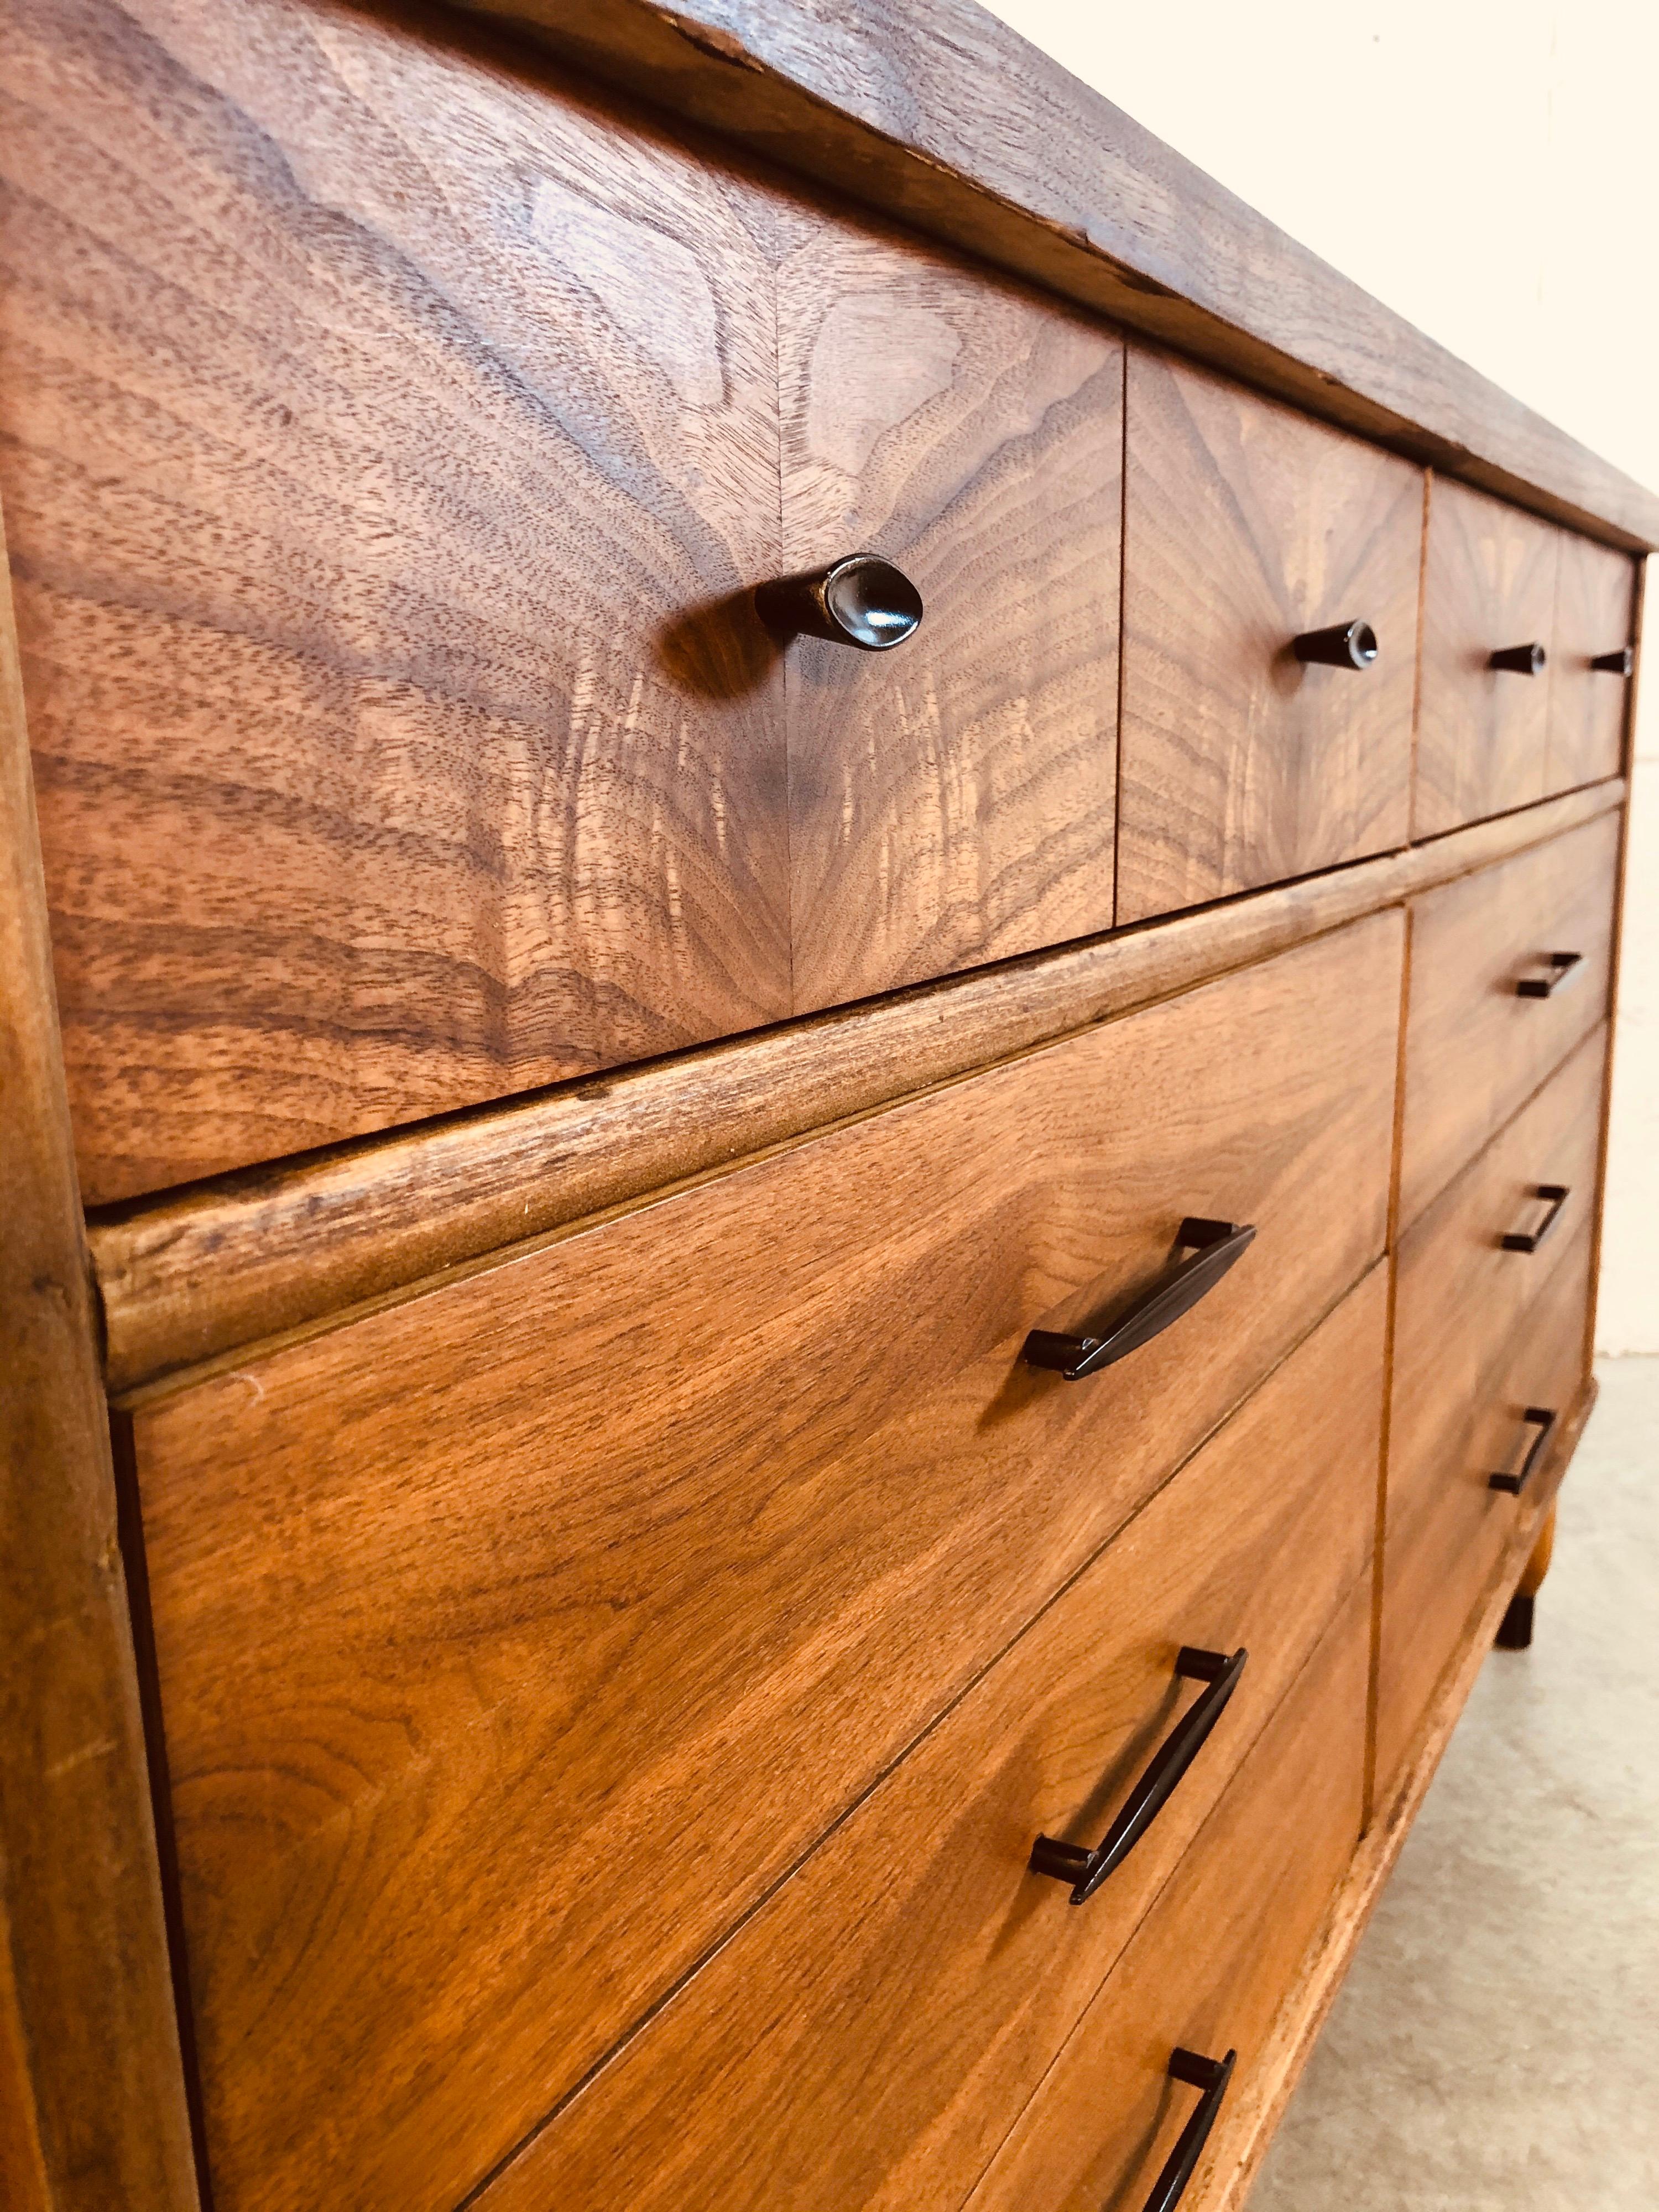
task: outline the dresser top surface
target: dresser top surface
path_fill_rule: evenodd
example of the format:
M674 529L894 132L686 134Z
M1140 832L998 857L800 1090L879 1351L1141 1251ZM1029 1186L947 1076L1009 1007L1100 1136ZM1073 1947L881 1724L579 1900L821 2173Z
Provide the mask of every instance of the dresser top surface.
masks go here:
M1632 550L1659 544L1659 497L1524 406L1274 226L972 0L676 0L672 9L652 0L467 0L473 11L509 22L568 60L801 172L1420 461Z

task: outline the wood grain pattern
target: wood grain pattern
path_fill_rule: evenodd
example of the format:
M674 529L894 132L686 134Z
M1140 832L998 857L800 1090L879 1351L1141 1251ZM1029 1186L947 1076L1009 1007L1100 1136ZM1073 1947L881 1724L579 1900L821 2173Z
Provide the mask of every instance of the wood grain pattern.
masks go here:
M1127 376L1124 593L1124 684L1117 919L1132 921L1330 866L1407 842L1424 487L1421 472L1401 460L1192 368L1133 348ZM1364 672L1299 663L1289 648L1296 635L1356 617L1370 622L1381 643L1378 662Z
M1515 1514L1514 1501L1488 1488L1487 1475L1516 1463L1532 1436L1521 1417L1528 1404L1563 1410L1576 1397L1585 1370L1583 1322L1588 1296L1589 1237L1595 1206L1606 1030L1598 1030L1400 1240L1386 1505L1376 1735L1377 1786L1385 1790L1415 1735L1440 1674L1506 1540ZM1502 1250L1502 1234L1536 1220L1538 1182L1565 1184L1572 1191L1553 1236L1532 1255Z
M970 0L476 0L482 11L514 21L547 46L871 204L881 214L960 246L1347 427L1625 544L1659 544L1659 499L1503 392L1287 236Z
M1413 909L1411 991L1407 1022L1399 1218L1407 1224L1608 1012L1611 944L1621 822L1611 816L1418 900ZM1540 1000L1517 996L1516 981L1541 973L1545 955L1572 950L1583 954L1582 969L1553 997Z
M776 363L764 192L605 100L454 46L421 27L310 0L50 0L5 20L0 472L11 516L60 1000L83 1189L95 1204L774 1019L788 1012L784 746L776 656L746 606L720 605L777 564Z
M1620 770L1634 685L1629 680L1590 667L1591 659L1631 643L1633 634L1635 570L1628 557L1575 535L1563 535L1560 541L1552 663L1546 787L1552 793L1594 781Z
M1237 2093L1243 2091L1309 1943L1328 1911L1358 1841L1363 1790L1364 1718L1370 1650L1370 1593L1356 1589L1075 2032L970 2199L971 2212L1099 2212L1100 2206L1140 2202L1192 2111L1195 2093L1168 2080L1167 2062L1176 2046L1216 2057L1237 2049ZM1188 2189L1189 2202L1202 2204L1209 2175L1225 2154L1232 2117L1224 2103L1206 2158Z
M191 2212L196 2188L109 1443L52 993L45 896L9 597L0 586L0 2185L10 2212Z
M132 1414L216 2193L221 2212L313 2204L322 2183L362 2207L441 2208L461 2196L895 1757L1375 1259L1383 1243L1402 927L1392 913L1145 1012L191 1388L153 1395ZM1258 1223L1247 1258L1180 1325L1084 1388L1019 1364L1030 1325L1073 1326L1155 1278L1187 1212Z
M1519 510L1458 484L1437 477L1431 486L1423 586L1422 660L1412 833L1420 838L1535 800L1546 793L1551 680L1489 668L1491 653L1534 641L1553 647L1558 572L1563 533Z
M1386 1269L1379 1265L751 1921L483 2195L487 2212L625 2202L641 2212L755 2212L784 2204L845 2212L958 2203L983 2169L1079 2015L1369 1562L1381 1431ZM1030 1841L1042 1832L1095 1842L1191 1690L1171 1688L1171 1657L1182 1644L1251 1655L1222 1720L1154 1827L1081 1912L1060 1886L1029 1872Z
M808 570L853 550L873 550L895 561L921 591L927 612L914 640L879 655L802 639L787 659L793 1002L801 1012L1112 927L1122 454L1122 347L1115 336L1072 309L829 209L808 220L779 270L783 544L787 568Z
M1429 885L1451 880L1620 805L1626 787L1617 781L1398 854L1167 923L1007 966L483 1113L212 1185L161 1204L112 1211L90 1224L90 1243L102 1303L110 1384L118 1390L384 1295L655 1190L1037 1046L1340 926Z
M1512 1539L1437 1687L1434 1701L1389 1805L1367 1829L1322 1927L1316 1936L1279 2011L1255 2068L1242 2084L1200 2198L1191 2198L1192 2212L1242 2212L1263 2157L1426 1792L1479 1670L1491 1656L1495 1633L1542 1519L1552 1510L1558 1488L1596 1399L1593 1376L1563 1418L1539 1476L1536 1504L1523 1500Z

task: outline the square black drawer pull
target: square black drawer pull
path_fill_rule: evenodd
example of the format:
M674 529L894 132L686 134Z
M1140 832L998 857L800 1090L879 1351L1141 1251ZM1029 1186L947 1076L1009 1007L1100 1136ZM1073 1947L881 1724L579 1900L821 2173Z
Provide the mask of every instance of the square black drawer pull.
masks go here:
M1554 1229L1571 1195L1570 1187L1554 1183L1540 1183L1534 1187L1534 1197L1547 1203L1547 1210L1535 1229L1528 1231L1506 1231L1498 1241L1503 1250L1527 1254L1534 1253Z
M1553 996L1582 972L1584 955L1575 951L1553 951L1541 957L1549 973L1543 976L1522 977L1516 987L1517 995L1531 999L1547 999Z
M1488 1486L1492 1490L1516 1496L1522 1495L1535 1470L1557 1423L1558 1414L1555 1410L1528 1406L1522 1415L1522 1422L1538 1429L1518 1470L1493 1472L1488 1476Z

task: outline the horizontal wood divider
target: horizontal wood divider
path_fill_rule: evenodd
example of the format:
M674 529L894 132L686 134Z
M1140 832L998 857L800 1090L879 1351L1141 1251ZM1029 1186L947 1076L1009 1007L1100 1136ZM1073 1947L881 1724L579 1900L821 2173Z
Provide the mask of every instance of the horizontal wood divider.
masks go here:
M946 240L1425 463L1631 549L1659 544L1659 498L1484 378L1273 224L972 0L463 0L477 14L504 21L564 59L935 237ZM403 11L412 28L434 20L411 6Z
M1616 778L1379 858L1222 903L532 1096L210 1182L89 1218L89 1245L104 1316L106 1383L112 1394L384 1297L647 1195L723 1170L777 1145L963 1078L1271 954L1518 852L1617 807L1626 787Z
M1280 2008L1260 2063L1247 2084L1230 2136L1236 2154L1218 2160L1194 2202L1191 2212L1242 2212L1263 2159L1437 1769L1478 1675L1492 1649L1499 1624L1524 1571L1596 1401L1599 1387L1592 1376L1566 1416L1529 1497L1462 1639L1446 1666L1416 1747L1390 1801L1377 1811L1351 1863L1350 1870Z

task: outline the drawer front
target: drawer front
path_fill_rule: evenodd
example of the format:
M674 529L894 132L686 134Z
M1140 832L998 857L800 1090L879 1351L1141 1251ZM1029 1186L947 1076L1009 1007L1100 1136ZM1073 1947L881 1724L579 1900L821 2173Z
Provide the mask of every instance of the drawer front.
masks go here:
M219 2207L313 2201L324 2184L359 2206L446 2207L465 2191L894 1759L1379 1255L1384 1226L1403 924L1388 913L1212 985L139 1407L132 1416L210 2151ZM1158 1280L1187 1213L1256 1223L1257 1241L1206 1299L1139 1352L1079 1384L1021 1364L1030 1326L1072 1327Z
M1424 478L1411 465L1213 377L1136 349L1128 368L1124 589L1124 672L1118 916L1121 924L1322 868L1407 842ZM1298 660L1291 648L1297 637L1359 619L1372 627L1379 656L1364 670Z
M6 79L21 109L5 140L0 477L17 572L26 682L82 1195L93 1204L511 1092L787 1015L790 1008L781 674L742 592L779 565L775 349L764 189L602 95L493 62L360 13L259 0L46 3L9 20Z
M1629 556L1578 537L1566 535L1561 541L1553 652L1547 782L1550 793L1562 791L1619 774L1622 766L1624 729L1632 685L1619 666L1595 666L1630 645L1632 632L1635 570Z
M855 2212L958 2204L995 2150L1091 1996L1368 1564L1378 1465L1387 1270L1380 1265L816 1853L805 1868L488 2192L486 2212L624 2203L641 2212L765 2212L781 2205ZM1218 1722L1152 1829L1080 1909L1066 1885L1030 1870L1032 1839L1046 1832L1095 1845L1106 1832L1137 1774L1203 1691L1172 1674L1182 1645L1250 1655ZM1363 1699L1347 1713L1351 1753L1363 1734Z
M1113 922L1122 428L1122 346L1083 314L918 244L827 212L803 217L779 274L784 562L801 572L865 549L893 560L919 589L927 611L918 632L896 650L871 653L802 637L787 659L794 1003L800 1012L1111 927Z
M1278 2010L1332 1901L1358 1838L1363 1790L1363 1744L1370 1634L1369 1592L1355 1591L1085 2015L969 2203L971 2212L1091 2212L1142 2204L1194 2109L1199 2093L1169 2078L1169 2058L1177 2048L1217 2060L1235 2049L1237 2069L1187 2201L1206 2202L1206 2174L1224 2172L1243 2146L1231 2125Z
M1564 534L1547 523L1460 483L1438 477L1431 486L1424 578L1421 670L1412 834L1421 838L1536 800L1544 795L1551 690L1549 651L1553 639L1559 560ZM1492 655L1534 644L1544 647L1547 662L1537 675L1491 666Z
M1621 815L1611 813L1568 835L1427 895L1413 907L1399 1218L1408 1224L1607 1013ZM1547 996L1522 995L1521 984L1547 985L1559 973L1565 977ZM1582 956L1571 970L1553 970L1552 954Z
M1522 1417L1533 1405L1565 1414L1583 1381L1590 1244L1595 1207L1606 1031L1600 1029L1401 1239L1400 1249L1386 1521L1383 1627L1377 1733L1379 1782L1385 1784L1408 1753L1419 1722L1513 1527L1515 1501L1488 1486L1488 1475L1514 1465L1534 1434ZM1549 1224L1535 1251L1504 1249L1503 1238L1532 1235ZM1568 1193L1560 1201L1539 1198L1540 1185Z

